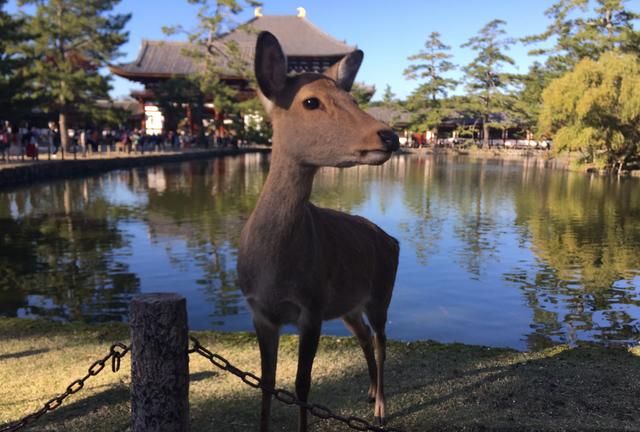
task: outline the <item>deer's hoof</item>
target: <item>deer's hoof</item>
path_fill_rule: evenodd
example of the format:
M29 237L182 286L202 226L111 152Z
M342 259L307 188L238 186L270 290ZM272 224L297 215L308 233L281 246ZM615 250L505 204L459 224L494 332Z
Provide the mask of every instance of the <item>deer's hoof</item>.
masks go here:
M379 426L385 426L386 422L386 421L385 417L380 417L376 416L375 419Z
M367 397L368 403L375 403L375 396L368 395Z

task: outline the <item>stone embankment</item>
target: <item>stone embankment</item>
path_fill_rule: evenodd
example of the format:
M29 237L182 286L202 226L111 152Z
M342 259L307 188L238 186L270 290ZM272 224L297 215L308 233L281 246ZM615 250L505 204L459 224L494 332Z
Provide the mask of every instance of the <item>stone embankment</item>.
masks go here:
M260 152L270 152L268 147L242 147L240 148L223 148L204 150L190 150L186 151L138 154L126 154L110 153L112 154L85 157L79 155L74 160L72 154L67 154L65 160L56 159L46 160L47 155L42 156L40 161L18 161L0 162L0 188L12 187L37 182L94 175L113 170L152 165L187 161Z

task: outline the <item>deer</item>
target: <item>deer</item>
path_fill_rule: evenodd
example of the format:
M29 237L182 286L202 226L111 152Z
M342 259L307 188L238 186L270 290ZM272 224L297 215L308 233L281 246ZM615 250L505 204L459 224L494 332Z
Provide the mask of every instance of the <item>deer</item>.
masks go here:
M323 321L340 317L358 341L364 354L370 380L368 395L370 402L375 402L374 417L381 426L385 424L384 365L386 353L386 324L399 258L399 242L366 218L316 206L309 201L314 178L320 167L349 167L357 165L381 165L399 148L399 138L388 126L361 110L349 93L364 56L362 50L355 50L322 73L287 74L287 59L276 37L267 31L257 36L254 65L258 96L271 120L273 132L270 168L257 202L241 232L237 263L238 281L251 313L259 347L263 385L272 390L275 386L280 327L292 323L299 331L298 363L295 384L296 398L307 403L311 382L312 367L317 350ZM260 432L269 432L271 394L263 390L261 403ZM299 408L298 432L307 432L307 409Z

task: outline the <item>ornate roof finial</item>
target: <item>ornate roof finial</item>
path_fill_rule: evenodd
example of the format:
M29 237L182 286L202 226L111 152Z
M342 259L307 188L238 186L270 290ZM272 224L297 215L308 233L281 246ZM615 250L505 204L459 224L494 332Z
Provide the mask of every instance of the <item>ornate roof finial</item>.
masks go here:
M262 11L262 7L256 7L254 11L254 16L257 17L262 17L263 15Z
M305 18L307 13L305 8L303 7L298 7L297 10L298 14L297 17L304 18Z

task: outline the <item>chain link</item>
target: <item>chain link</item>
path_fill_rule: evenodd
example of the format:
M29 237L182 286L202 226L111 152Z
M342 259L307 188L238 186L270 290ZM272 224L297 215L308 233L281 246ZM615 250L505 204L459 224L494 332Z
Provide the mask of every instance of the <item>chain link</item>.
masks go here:
M332 412L328 407L318 404L310 403L298 400L296 396L292 392L278 388L272 388L267 386L262 382L261 378L251 373L240 370L223 357L218 354L212 352L203 346L195 336L189 336L193 345L189 349L189 354L195 353L205 358L215 366L236 376L241 379L244 383L254 388L258 388L271 395L277 400L287 405L295 405L305 409L312 415L318 418L325 420L332 419L343 423L353 430L361 431L382 432L403 432L395 428L387 428L373 425L361 418L353 416L347 417L341 416Z
M108 361L111 359L111 368L113 373L117 372L120 368L121 359L127 354L130 348L122 343L116 343L110 347L109 353L104 357L94 362L88 369L87 374L83 377L74 381L66 387L65 392L47 401L39 410L24 417L20 420L9 424L0 428L0 432L14 432L19 430L34 422L45 414L58 408L64 401L69 396L76 393L84 388L85 382L91 377L98 375L105 367Z

